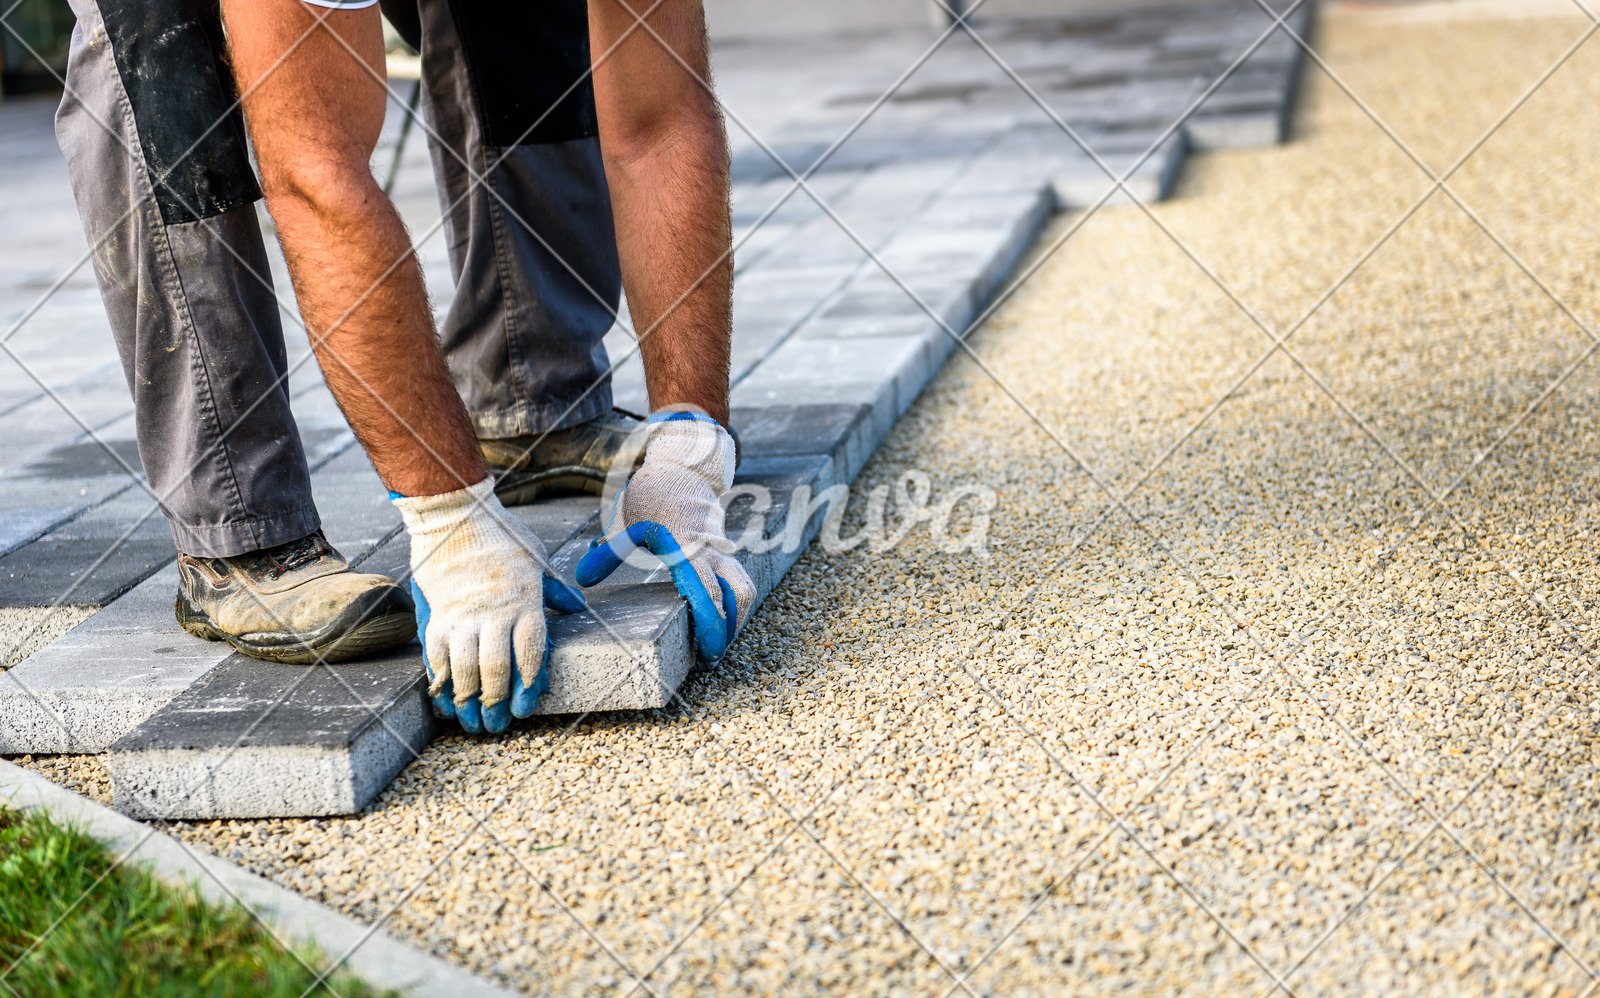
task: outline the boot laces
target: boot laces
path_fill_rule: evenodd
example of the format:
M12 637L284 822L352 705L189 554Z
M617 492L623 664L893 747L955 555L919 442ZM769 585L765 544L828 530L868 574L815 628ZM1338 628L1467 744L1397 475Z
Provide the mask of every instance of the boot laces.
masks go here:
M319 532L273 549L267 553L273 564L274 578L279 578L291 571L320 559L328 550Z

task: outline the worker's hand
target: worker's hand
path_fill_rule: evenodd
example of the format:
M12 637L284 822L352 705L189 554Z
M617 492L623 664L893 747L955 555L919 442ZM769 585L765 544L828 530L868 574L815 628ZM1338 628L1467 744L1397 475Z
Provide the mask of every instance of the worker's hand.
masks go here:
M573 612L584 608L583 596L547 573L548 559L541 541L529 528L508 513L494 495L492 478L476 485L444 495L410 498L391 495L403 518L410 539L411 583L432 702L440 717L455 717L468 733L505 731L512 717L530 717L548 686L549 640L544 608Z
M727 430L710 417L698 412L660 412L649 417L644 461L612 501L603 532L576 566L576 578L580 585L595 586L641 547L665 563L678 590L688 601L697 648L711 661L722 655L757 598L754 583L733 555L734 545L726 538L722 497L733 485L735 446Z

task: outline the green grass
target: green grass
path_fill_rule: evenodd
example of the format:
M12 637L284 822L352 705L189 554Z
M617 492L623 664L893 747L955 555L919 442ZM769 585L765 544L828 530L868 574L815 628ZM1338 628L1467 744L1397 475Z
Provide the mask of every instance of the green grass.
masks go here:
M0 993L28 995L204 995L299 996L316 978L298 958L284 949L243 908L210 906L192 889L177 889L132 866L112 868L113 859L89 836L54 823L40 814L0 810L0 974ZM347 976L337 976L321 994L370 995L375 992ZM305 950L299 956L318 971L326 964Z

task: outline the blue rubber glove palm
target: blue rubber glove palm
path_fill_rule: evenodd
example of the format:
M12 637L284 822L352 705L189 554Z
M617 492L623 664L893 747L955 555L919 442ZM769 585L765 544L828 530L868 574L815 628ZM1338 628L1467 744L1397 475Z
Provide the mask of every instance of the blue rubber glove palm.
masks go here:
M734 547L727 538L721 497L732 487L735 459L733 440L718 422L700 413L668 412L649 417L644 461L613 502L603 534L580 560L575 575L580 586L597 585L640 548L656 556L668 569L677 590L689 604L696 646L705 659L716 660L725 652L757 597L754 583L733 554Z

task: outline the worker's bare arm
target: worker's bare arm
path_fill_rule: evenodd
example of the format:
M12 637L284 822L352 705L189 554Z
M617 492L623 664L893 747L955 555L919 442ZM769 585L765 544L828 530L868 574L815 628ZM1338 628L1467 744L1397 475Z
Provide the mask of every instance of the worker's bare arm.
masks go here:
M387 486L405 495L424 496L456 491L482 481L486 474L462 403L451 381L434 335L423 283L402 222L372 176L369 163L385 113L382 37L378 9L334 10L290 0L222 0L232 59L270 211L278 228L301 309L331 391Z
M372 178L369 162L385 112L382 41L378 9L330 10L293 0L223 0L231 52L271 214L277 224L301 308L330 388L381 477L393 492L410 540L411 578L430 694L440 715L455 717L467 732L498 731L535 710L548 678L547 597L569 611L582 605L581 597L545 576L548 559L537 536L505 511L494 495L465 411L438 347L421 275L400 217Z
M641 343L651 414L644 460L607 516L608 543L591 549L575 569L580 584L599 584L640 546L661 558L691 610L696 646L708 659L722 655L754 605L757 589L726 538L724 502L734 479L735 445L728 431L732 261L727 139L718 105L709 88L709 53L701 0L589 0L597 111L606 173L610 184L624 284ZM701 412L667 411L687 407Z
M727 140L719 107L702 81L710 81L709 54L701 0L663 0L639 27L636 17L651 9L652 0L589 0L591 47L596 64L594 83L605 170L610 185L625 287L635 328L645 335L641 344L651 408L692 404L726 425L732 273Z

